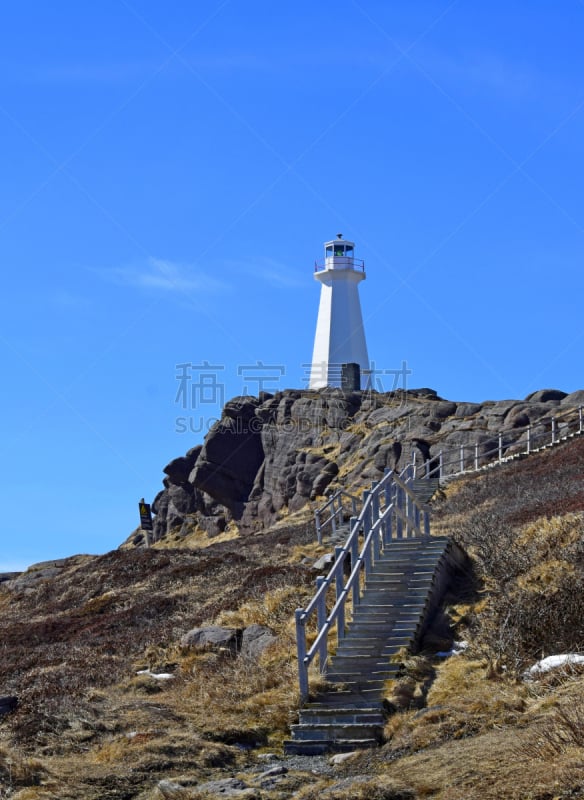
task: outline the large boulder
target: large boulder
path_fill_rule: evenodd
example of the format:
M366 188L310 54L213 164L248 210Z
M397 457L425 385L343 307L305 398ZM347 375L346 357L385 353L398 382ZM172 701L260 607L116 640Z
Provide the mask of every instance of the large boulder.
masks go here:
M544 403L555 402L560 402L567 397L567 393L556 389L542 389L544 390L539 390L528 395L525 400L532 403L540 402Z
M163 468L163 472L168 476L169 482L176 485L187 484L191 472L202 449L202 446L193 447L186 455L174 459Z
M277 641L277 637L270 628L257 624L252 624L244 629L241 639L241 646L240 655L245 658L256 659L271 645Z
M223 652L228 651L234 655L239 651L242 633L241 629L224 627L213 625L214 626L199 627L192 629L183 635L180 642L182 647L200 650L211 650L217 652Z
M18 698L15 696L5 696L0 698L0 716L2 716L10 713L16 709L18 705Z
M244 504L248 499L257 473L264 459L264 453L259 430L262 426L250 424L255 418L254 412L258 404L257 398L239 398L239 402L233 401L227 405L222 419L215 423L211 429L188 480L199 490L208 494L216 501L232 511L235 516L240 516Z

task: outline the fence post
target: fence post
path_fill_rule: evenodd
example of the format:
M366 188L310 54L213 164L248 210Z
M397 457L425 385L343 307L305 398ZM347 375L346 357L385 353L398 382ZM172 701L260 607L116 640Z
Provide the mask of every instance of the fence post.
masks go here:
M583 431L583 421L584 423L583 416L583 408L581 404L579 407L579 433L581 434Z
M528 425L527 430L527 454L529 455L531 452L531 425Z
M353 516L357 516L357 501L355 497L351 497L351 504L352 512Z
M308 698L309 691L307 667L305 663L306 653L305 627L303 618L304 614L304 610L300 608L295 611L296 636L299 683L300 697L301 703L305 703Z
M503 442L501 433L499 433L498 440L498 456L499 464L502 460L502 448Z
M460 472L463 473L464 471L464 445L460 445Z
M315 522L317 537L317 541L320 546L322 543L322 533L320 517L320 513L319 509L315 509Z
M443 476L443 453L442 448L439 452L439 480L442 480Z
M475 442L475 470L479 470L479 444Z
M552 425L552 439L551 443L554 444L556 443L556 421L555 417L552 417L551 421Z
M318 599L317 606L317 629L319 633L326 624L326 592L322 592ZM327 657L327 636L319 643L319 669L321 674L325 672ZM318 593L326 579L324 576L318 576L316 580L317 593Z

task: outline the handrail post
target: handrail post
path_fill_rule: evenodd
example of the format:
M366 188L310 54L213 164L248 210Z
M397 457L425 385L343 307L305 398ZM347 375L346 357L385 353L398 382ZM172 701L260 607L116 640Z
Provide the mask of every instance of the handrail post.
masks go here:
M372 528L376 526L379 520L380 512L380 490L377 485L372 489L371 498L371 506ZM374 537L373 550L374 563L379 559L380 553L379 532L381 529L378 524L377 531Z
M358 539L358 532L351 538L351 571L353 570L357 562L359 554ZM359 580L357 579L352 589L352 596L353 612L360 603L360 597ZM350 521L350 530L352 531L356 528L358 517L352 517Z
M369 545L364 551L364 558L365 578L367 579L371 572L372 563L371 554L371 540Z
M333 538L336 534L336 527L335 504L335 494L332 494L331 499L331 528Z
M390 544L393 533L392 527L393 519L393 510L391 510L384 519L384 548ZM385 491L386 511L393 501L394 487L394 482L392 478L386 482Z
M439 452L439 480L442 480L443 476L443 453L442 448Z
M583 416L583 408L581 404L579 407L579 431L580 435L584 430L583 425L584 421Z
M479 446L478 442L476 443L475 444L475 470L479 470Z
M339 645L345 634L345 604L344 601L340 608L337 620L337 642ZM339 600L343 591L343 570L339 567L335 574L335 582L336 598L335 603ZM341 546L335 546L335 563L338 563L343 549Z
M299 683L300 699L301 703L305 703L308 699L309 691L307 666L305 662L306 656L306 640L305 636L304 613L303 609L299 608L295 612L296 635Z
M556 443L556 421L555 417L552 417L551 421L552 425L552 438L551 443L554 444Z
M395 489L395 497L397 513L396 514L396 539L403 539L403 521L404 499L404 492L402 488L399 484L396 484Z
M499 464L502 460L502 452L503 444L502 433L499 433L498 438L498 458Z
M377 529L373 538L373 561L374 565L379 559L381 554L381 546L380 535L382 535L383 527L383 523L379 523L377 519L373 526L377 525Z
M372 525L376 523L379 517L380 507L379 496L380 490L376 487L372 489L371 496L372 521Z
M430 535L430 515L427 509L423 511L424 517L424 535L427 539Z
M326 610L326 590L318 596L317 611L317 629L319 633L325 627L327 615ZM327 660L327 642L328 636L324 636L319 645L319 669L322 675L325 673ZM323 584L326 580L325 576L318 576L316 579L317 594L319 592Z
M320 510L316 508L315 513L315 522L317 537L317 541L319 545L322 545L322 532L320 516Z
M372 524L372 513L371 504L369 504L366 509L363 519L364 528L363 533L365 537L368 534ZM372 491L365 490L363 493L363 507L365 507L370 496Z
M531 452L531 425L528 425L527 430L527 454L529 455Z
M383 475L386 479L384 487L385 500L385 504L386 508L391 502L391 492L393 483L393 479L389 477L393 471L387 467Z
M460 472L463 473L464 471L464 445L460 445Z

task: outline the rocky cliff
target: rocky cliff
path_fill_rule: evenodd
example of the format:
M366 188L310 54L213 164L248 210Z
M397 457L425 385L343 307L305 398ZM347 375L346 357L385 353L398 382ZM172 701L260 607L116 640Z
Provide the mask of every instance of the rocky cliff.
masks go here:
M414 457L419 463L451 449L469 446L482 457L502 432L505 454L524 448L527 424L545 426L554 415L560 418L584 402L584 390L568 394L551 388L533 393L523 400L486 401L479 403L445 401L430 389L378 393L369 391L347 393L331 389L316 391L287 390L271 395L237 397L226 403L220 420L211 428L203 443L165 466L164 488L153 501L155 541L170 536L176 541L197 531L212 537L235 525L243 535L269 526L282 516L297 511L339 485L355 491L380 478L387 467L400 469ZM138 547L144 540L139 530L129 540Z

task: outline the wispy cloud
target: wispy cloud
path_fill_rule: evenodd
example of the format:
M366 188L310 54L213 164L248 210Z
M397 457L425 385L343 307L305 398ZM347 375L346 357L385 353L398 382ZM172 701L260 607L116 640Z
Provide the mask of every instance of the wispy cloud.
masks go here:
M307 281L302 274L300 274L297 267L292 267L276 260L270 258L262 257L252 263L248 262L229 262L226 266L240 273L244 273L255 278L263 281L275 288L299 288L306 287Z
M158 290L166 292L187 293L192 291L203 292L215 292L224 291L229 288L228 284L216 278L205 273L195 266L158 258L149 257L144 265L113 268L105 268L93 270L103 278L117 284L144 290Z
M91 305L89 298L72 292L66 289L56 288L43 296L43 302L51 305L52 307L65 310L70 309L85 309Z
M421 46L413 53L414 61L419 62L436 80L454 81L475 92L479 89L509 99L531 98L541 95L542 85L548 82L534 64L514 62L504 54L494 51L470 49L457 52L439 50Z
M151 74L159 66L153 61L139 61L107 62L90 62L86 61L55 63L43 63L41 67L22 65L19 69L11 71L11 79L30 84L63 86L82 84L122 84L142 79Z

